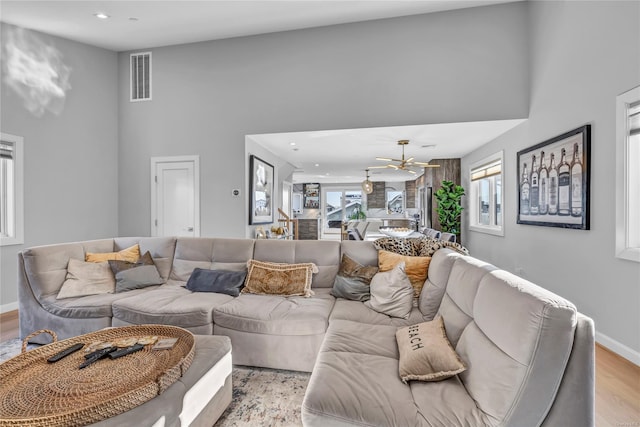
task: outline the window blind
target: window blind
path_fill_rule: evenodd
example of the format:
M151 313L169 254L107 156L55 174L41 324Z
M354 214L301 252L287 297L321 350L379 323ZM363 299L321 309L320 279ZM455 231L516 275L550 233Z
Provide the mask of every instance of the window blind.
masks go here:
M13 143L5 141L0 141L0 158L4 159L8 159L12 160L13 159L14 147Z
M497 160L487 164L474 169L471 172L471 180L473 181L485 178L492 176L501 174L501 160Z

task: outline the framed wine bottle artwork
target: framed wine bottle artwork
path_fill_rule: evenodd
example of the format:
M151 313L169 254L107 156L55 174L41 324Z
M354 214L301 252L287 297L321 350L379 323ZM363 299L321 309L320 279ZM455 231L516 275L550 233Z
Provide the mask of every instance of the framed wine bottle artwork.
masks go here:
M517 152L518 206L517 224L523 224L589 230L590 226L589 206L591 125L585 125L523 150Z

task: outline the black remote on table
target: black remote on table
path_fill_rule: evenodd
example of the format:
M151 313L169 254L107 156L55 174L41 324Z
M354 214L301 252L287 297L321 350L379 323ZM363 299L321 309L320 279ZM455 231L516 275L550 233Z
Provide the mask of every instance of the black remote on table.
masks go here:
M56 362L73 353L83 348L85 344L81 343L77 343L63 350L47 359L47 362L52 363Z
M116 351L109 353L109 357L112 359L116 359L123 356L136 352L143 349L145 345L139 344L135 344L135 345L125 348L120 349Z

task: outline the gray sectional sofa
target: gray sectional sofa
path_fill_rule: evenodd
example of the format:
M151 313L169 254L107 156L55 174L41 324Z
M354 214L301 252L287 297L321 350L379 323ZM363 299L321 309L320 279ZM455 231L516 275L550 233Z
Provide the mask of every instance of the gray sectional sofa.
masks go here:
M476 259L448 249L437 250L430 263L427 281L408 319L392 318L372 310L360 302L334 298L330 293L343 253L364 265L377 265L377 252L370 241L289 241L182 237L176 238L117 238L28 248L19 255L19 307L21 336L42 328L54 329L62 339L106 327L159 322L179 326L201 335L224 335L231 338L234 364L312 372L301 413L304 426L594 426L594 328L592 320L580 314L572 303L525 280ZM65 278L69 258L83 259L86 252L116 252L139 242L141 254L149 250L165 284L116 294L106 294L56 300L56 295ZM251 259L284 263L313 262L319 267L312 284L315 295L309 298L242 294L238 297L214 293L193 293L183 287L194 268L240 270ZM442 316L449 339L468 370L444 381L403 383L398 376L398 350L395 336L396 328L431 320L437 315Z

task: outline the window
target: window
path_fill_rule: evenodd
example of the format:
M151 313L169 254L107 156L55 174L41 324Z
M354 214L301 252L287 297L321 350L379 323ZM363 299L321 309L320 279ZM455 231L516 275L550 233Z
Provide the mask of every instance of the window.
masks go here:
M470 190L469 215L470 215L470 230L503 236L503 215L502 211L503 203L502 176L503 152L501 151L472 165L469 172L471 181Z
M618 96L616 104L616 113L617 117L616 128L617 137L616 158L616 165L622 165L616 168L616 257L640 262L640 169L637 165L640 165L640 86Z
M23 230L23 161L22 148L23 138L16 136L3 133L0 133L0 246L20 244L24 243Z

